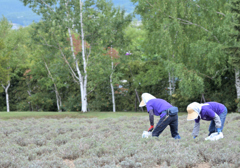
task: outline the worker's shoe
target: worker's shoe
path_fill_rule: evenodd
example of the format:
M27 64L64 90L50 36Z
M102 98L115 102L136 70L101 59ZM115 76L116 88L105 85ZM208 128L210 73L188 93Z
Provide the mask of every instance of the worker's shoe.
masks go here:
M175 139L181 139L180 135L178 135L173 138Z

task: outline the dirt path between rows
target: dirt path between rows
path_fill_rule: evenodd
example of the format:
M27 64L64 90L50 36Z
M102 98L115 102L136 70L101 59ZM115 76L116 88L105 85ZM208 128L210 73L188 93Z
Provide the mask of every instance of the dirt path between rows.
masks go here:
M71 160L65 159L64 162L68 167L69 165L69 168L75 168L74 160ZM199 164L192 168L210 168L211 167L209 163L202 163L200 164ZM161 165L159 165L153 168L167 168L169 167L165 164Z
M69 165L69 168L75 168L74 161L72 160L65 159L64 162L68 167Z
M209 163L203 163L199 164L195 165L197 166L191 167L194 168L210 168L211 167ZM166 163L162 165L159 165L153 168L168 168L167 164Z

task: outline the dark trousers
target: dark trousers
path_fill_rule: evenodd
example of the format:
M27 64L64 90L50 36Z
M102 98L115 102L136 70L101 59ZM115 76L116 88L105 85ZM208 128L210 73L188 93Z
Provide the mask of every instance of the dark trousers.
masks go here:
M152 134L152 136L154 136L158 137L169 124L170 128L171 134L173 138L177 136L178 134L179 136L178 131L178 114L177 114L173 116L169 116L164 122L164 119L168 116L166 115L160 119L157 125L153 131Z

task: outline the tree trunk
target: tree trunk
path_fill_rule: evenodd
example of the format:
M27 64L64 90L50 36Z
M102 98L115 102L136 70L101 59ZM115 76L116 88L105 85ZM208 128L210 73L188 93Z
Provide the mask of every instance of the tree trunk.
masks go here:
M82 91L81 89L82 95L82 112L87 112L87 71L86 69L87 65L87 61L89 60L86 60L85 55L85 45L84 47L85 43L84 37L83 24L83 19L82 12L83 14L82 7L82 2L83 1L79 0L80 4L80 17L81 31L82 47L82 51L83 67L83 72L84 70L83 78L81 79L85 80L81 82L83 82L83 87L80 87L84 89Z
M206 102L203 92L201 98L201 104L202 102L205 103Z
M140 100L137 90L135 88L135 92L138 99L139 104L140 104ZM142 111L143 113L143 108L141 107L140 107Z
M116 111L115 106L115 98L114 89L112 81L112 77L113 71L110 76L110 81L112 96L112 100L113 108L113 112L115 112ZM113 61L112 63L112 68L113 66Z
M172 94L174 94L175 90L175 78L176 77L172 76Z
M10 81L8 81L8 85L6 87L2 84L3 89L4 88L6 96L6 100L7 112L10 112L9 100L8 89L10 86Z
M235 69L235 85L237 93L237 99L240 99L240 76L239 69ZM239 107L237 111L240 112L240 108Z
M28 101L29 105L29 111L33 111L33 109L30 101L29 103ZM29 90L27 90L27 92L31 98L31 90L28 84Z
M46 62L45 61L44 59L45 66L52 81L54 85L54 89L56 96L56 102L57 100L56 104L57 103L58 112L62 112L61 107L62 104L60 95L59 94L57 87L55 83L55 81L50 71Z
M110 76L110 83L112 95L112 100L113 108L113 112L116 112L115 105L115 97L113 83L112 77L114 72L114 65L113 60L111 63L112 72ZM112 54L112 45L111 48L111 60L113 59Z
M85 77L85 79L83 83L83 84L82 95L81 93L82 97L82 112L87 112L87 104L88 106L87 99L87 75L85 75L84 79Z
M169 93L171 97L172 93L172 88L171 75L169 71L169 88L168 88L170 92L171 93Z
M56 102L57 100L56 104L57 103L58 112L62 112L61 107L62 105L61 98L57 89L57 87L55 83L54 84L55 91L56 97Z

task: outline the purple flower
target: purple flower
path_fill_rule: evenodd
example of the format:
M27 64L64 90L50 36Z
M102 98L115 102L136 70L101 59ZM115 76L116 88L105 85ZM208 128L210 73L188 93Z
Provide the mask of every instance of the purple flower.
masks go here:
M125 55L131 55L130 51L128 53L127 51Z

